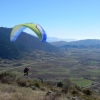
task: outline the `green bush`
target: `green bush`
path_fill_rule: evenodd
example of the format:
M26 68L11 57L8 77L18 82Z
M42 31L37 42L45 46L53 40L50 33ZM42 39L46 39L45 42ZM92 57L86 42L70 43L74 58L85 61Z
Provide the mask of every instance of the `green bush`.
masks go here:
M89 96L89 95L93 94L91 93L93 92L88 89L84 89L83 92L84 94Z
M37 82L35 82L34 85L35 87L40 88L40 84Z
M62 82L58 82L57 85L57 87L63 87L63 83Z
M73 90L72 93L73 95L78 94L78 91L77 90Z

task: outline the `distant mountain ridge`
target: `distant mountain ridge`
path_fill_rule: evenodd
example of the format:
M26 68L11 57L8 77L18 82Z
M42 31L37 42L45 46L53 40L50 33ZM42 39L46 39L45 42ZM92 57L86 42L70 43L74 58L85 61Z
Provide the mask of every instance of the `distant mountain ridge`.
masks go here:
M100 40L98 39L83 39L85 40L80 40L76 41L72 42L74 41L68 43L68 44L77 45L95 45L100 44Z
M47 40L47 42L53 42L64 41L69 42L74 41L78 41L75 39L65 39L53 37L48 37Z
M11 42L10 39L10 35L12 28L8 28L0 27L0 57L5 58L18 58L16 57L20 56L21 53L26 52L30 52L34 50L42 50L48 52L58 52L59 50L60 49L46 42L44 42L38 41L40 40L35 37L25 33L26 32L21 33L15 42Z
M86 39L82 40L69 42L63 41L51 42L49 43L57 47L66 48L100 48L100 40L98 39Z
M84 39L86 40L82 40L71 42L69 42L65 45L59 47L66 48L100 48L100 40L98 39Z

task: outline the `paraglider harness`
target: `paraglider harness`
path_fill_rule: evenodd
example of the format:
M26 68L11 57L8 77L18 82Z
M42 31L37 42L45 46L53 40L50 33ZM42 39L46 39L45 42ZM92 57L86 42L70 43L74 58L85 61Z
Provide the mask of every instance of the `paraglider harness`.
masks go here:
M24 70L24 76L27 75L28 77L28 72L30 68L28 67L27 66Z

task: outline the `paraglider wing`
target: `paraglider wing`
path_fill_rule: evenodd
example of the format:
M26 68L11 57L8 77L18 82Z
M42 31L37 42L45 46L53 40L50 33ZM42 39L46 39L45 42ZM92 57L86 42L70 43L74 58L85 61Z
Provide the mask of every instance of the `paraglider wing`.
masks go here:
M37 23L37 27L41 34L42 38L42 42L46 41L47 37L46 33L42 27L38 24Z
M26 28L27 28L31 29L34 33L33 34L35 33L41 41L41 42L45 42L47 38L46 32L44 30L40 25L31 23L27 23L25 24L21 24L17 25L12 29L10 37L10 40L13 42L17 39L20 33Z

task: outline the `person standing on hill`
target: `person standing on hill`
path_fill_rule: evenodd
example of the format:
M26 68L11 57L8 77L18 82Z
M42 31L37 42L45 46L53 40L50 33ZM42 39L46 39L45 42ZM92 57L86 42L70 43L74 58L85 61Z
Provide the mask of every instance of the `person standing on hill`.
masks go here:
M30 69L30 67L26 67L24 70L24 76L27 75L28 77L28 72Z

